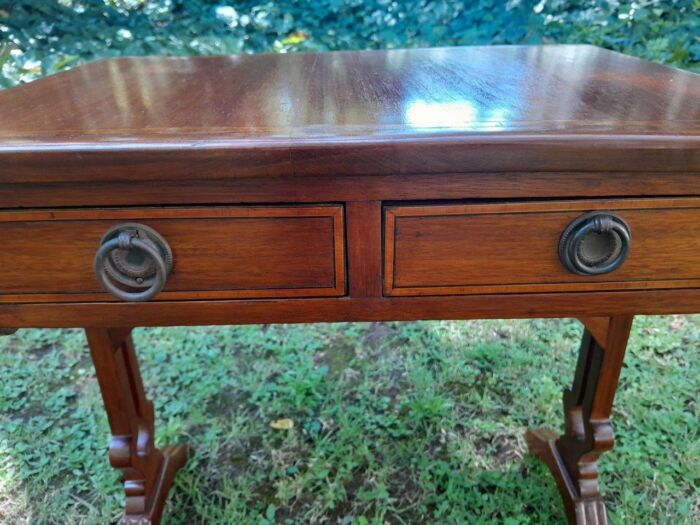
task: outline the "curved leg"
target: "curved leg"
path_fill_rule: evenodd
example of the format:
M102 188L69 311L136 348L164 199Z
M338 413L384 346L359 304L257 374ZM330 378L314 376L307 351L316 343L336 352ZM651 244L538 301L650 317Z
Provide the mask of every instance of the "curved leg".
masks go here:
M616 316L618 317L582 319L586 327L583 337L573 387L564 392L565 432L561 437L548 430L528 431L526 438L530 453L545 461L554 476L565 505L569 522L573 525L607 525L606 509L599 490L597 460L602 453L613 448L614 438L610 417L614 397L633 320L633 316Z
M159 525L167 494L176 473L186 462L190 454L190 449L183 445L159 449L154 446L154 416L152 403L146 398L130 333L132 329L86 329L88 342L112 433L109 449L109 457L112 467L123 470L126 505L122 525Z

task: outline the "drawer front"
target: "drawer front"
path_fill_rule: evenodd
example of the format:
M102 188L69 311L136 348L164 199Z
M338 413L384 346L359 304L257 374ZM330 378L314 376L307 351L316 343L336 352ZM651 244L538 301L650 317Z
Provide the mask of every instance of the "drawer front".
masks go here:
M164 288L155 300L342 296L345 292L345 270L343 210L341 205L313 206L261 206L239 207L118 209L10 212L0 213L0 236L3 246L0 252L0 302L41 302L117 300L103 291L95 276L93 261L103 235L113 227L126 223L141 223L158 232L171 247L174 264Z
M636 200L562 201L385 207L384 291L387 296L582 291L700 287L700 199L641 199ZM618 269L601 275L580 275L568 270L561 261L558 252L560 239L567 226L583 215L597 210L609 212L621 218L629 228L631 240L628 256Z

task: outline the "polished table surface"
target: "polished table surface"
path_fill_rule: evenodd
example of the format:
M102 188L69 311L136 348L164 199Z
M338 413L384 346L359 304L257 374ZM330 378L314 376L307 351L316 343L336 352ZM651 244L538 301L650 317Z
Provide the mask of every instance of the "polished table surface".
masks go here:
M370 174L523 169L522 162L536 162L539 170L586 169L625 170L644 166L647 170L682 171L697 160L700 89L695 75L590 46L565 45L536 47L489 47L184 58L126 58L100 61L0 93L0 182L161 178L148 162L168 160L172 164L169 178L189 178L194 174L179 162L206 161L207 170L196 173L199 178L317 174ZM592 147L600 148L606 159L595 156L570 157L572 152ZM132 171L117 175L104 158L131 164ZM101 169L86 172L87 154ZM45 170L48 164L61 159L62 169ZM212 155L228 160L224 166L213 163ZM42 159L26 159L41 151Z
M124 523L158 523L171 481L191 451L185 446L154 448L153 407L144 394L130 332L133 326L384 320L575 317L585 326L574 384L564 395L565 432L531 431L526 435L530 450L548 464L559 487L570 523L602 525L608 523L597 480L597 456L613 447L612 404L634 314L700 313L700 76L589 46L566 45L456 48L188 58L126 58L98 61L0 93L0 330L22 327L85 327L112 432L109 461L124 473L126 499Z

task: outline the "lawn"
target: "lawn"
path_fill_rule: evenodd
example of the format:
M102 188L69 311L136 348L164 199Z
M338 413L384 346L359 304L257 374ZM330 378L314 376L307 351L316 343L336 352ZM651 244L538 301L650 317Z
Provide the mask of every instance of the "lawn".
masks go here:
M526 427L562 427L561 392L572 380L581 326L573 320L333 324L137 329L134 334L147 390L156 407L159 444L188 440L196 446L196 456L178 476L164 525L227 524L235 525L562 524L566 522L556 488L546 468L526 455L523 436ZM7 87L105 56L156 54L198 54L502 43L588 42L700 72L700 0L618 2L486 0L467 2L319 0L312 10L302 2L146 1L0 1L0 87ZM0 523L4 525L103 525L118 520L124 495L106 454L109 431L83 333L77 330L22 330L0 340ZM700 524L700 315L636 319L613 416L617 448L601 457L602 485L613 524Z
M159 443L187 440L196 445L196 456L178 477L165 524L260 524L565 524L559 496L546 468L525 455L523 434L527 426L563 427L559 400L573 373L581 326L574 320L439 322L139 329L134 333L146 387L156 406ZM124 498L116 474L107 464L106 445L109 432L83 334L76 330L24 330L0 340L1 399L0 414L0 522L4 524L100 524L117 519ZM613 524L695 524L700 522L700 374L700 316L637 318L613 416L618 446L602 458L602 482ZM294 428L276 430L271 423L290 418Z

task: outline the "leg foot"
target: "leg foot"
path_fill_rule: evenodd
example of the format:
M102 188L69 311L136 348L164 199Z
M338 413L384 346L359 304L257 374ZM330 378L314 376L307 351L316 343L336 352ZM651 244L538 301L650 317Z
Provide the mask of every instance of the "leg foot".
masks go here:
M166 446L161 449L163 457L163 462L155 481L151 498L147 508L144 513L138 514L125 514L121 521L122 525L156 525L160 523L167 496L176 474L186 463L193 453L192 449L187 445L181 444L173 446Z
M547 429L529 430L525 436L530 453L544 462L548 467L556 482L563 501L569 522L578 525L607 525L607 515L604 502L600 497L582 498L578 493L562 458L557 449L556 443L558 436L552 431Z
M159 525L167 494L178 470L183 467L191 453L189 447L182 445L158 449L154 444L154 416L152 403L146 398L129 329L87 329L86 334L112 433L109 449L109 459L112 466L123 471L126 502L124 514L121 521L122 525Z
M607 525L606 509L599 490L597 460L602 453L613 448L614 438L610 417L612 405L633 320L632 316L603 318L588 318L582 321L586 324L573 386L564 393L565 433L560 436L549 430L528 431L525 437L531 454L539 458L546 463L555 479L567 512L569 523L573 525Z

